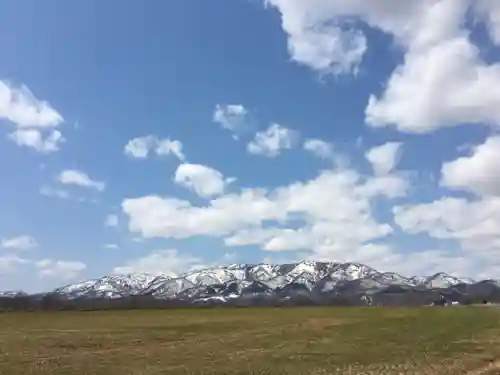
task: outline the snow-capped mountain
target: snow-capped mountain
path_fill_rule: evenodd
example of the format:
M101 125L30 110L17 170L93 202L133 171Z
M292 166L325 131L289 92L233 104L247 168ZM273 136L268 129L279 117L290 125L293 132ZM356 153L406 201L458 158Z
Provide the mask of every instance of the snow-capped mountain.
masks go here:
M147 288L159 278L162 282L171 279L165 276L157 276L149 274L124 274L120 275L113 275L69 285L56 289L52 292L74 298L84 297L99 298L104 297L111 298L117 298L128 295L140 294L142 290Z
M379 272L363 264L353 263L303 261L291 264L236 264L192 271L175 278L142 274L113 275L94 280L90 280L56 289L54 293L72 298L90 298L103 297L114 298L133 295L150 295L157 298L170 299L178 298L191 299L228 299L246 296L302 293L333 293L348 294L359 293L370 294L395 286L406 288L425 289L442 289L464 284L474 284L473 280L457 278L443 273L425 277L405 277L393 272Z
M478 281L450 276L444 273L439 273L429 276L406 277L393 272L380 272L363 264L353 263L303 261L298 263L282 264L235 264L192 271L174 278L163 275L139 274L117 274L65 286L54 290L51 294L70 299L107 298L113 299L130 296L151 296L157 299L199 301L216 301L221 302L240 299L273 297L280 298L290 298L294 296L368 296L383 293L402 293L406 291L413 291L419 293L428 291L462 296L471 294L484 296L498 293L500 299L500 282L494 280ZM21 292L5 292L2 296L19 296Z
M423 282L427 287L434 288L445 288L453 286L459 284L470 284L474 283L474 280L467 278L459 278L448 275L441 272L426 278Z

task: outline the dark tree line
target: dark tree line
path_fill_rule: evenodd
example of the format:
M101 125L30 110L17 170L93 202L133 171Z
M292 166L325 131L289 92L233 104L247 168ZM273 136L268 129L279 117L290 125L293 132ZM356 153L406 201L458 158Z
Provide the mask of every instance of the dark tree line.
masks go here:
M56 295L48 295L39 297L28 296L6 297L0 297L0 311L69 311L114 310L180 308L221 307L275 307L298 306L364 306L368 304L361 298L347 298L336 296L320 298L303 295L296 296L292 298L285 298L270 296L256 296L232 299L226 302L210 299L203 301L194 301L179 299L158 299L148 295L136 296L128 296L120 298L84 298L70 299Z
M416 290L396 291L390 290L376 293L368 297L362 294L343 295L332 293L299 293L292 296L278 295L248 295L223 302L216 299L210 299L193 301L186 299L159 299L149 295L127 296L120 298L82 298L70 299L58 294L52 294L33 296L0 297L0 311L70 311L113 310L183 308L218 307L281 307L304 306L402 306L415 307L433 305L446 305L456 301L463 305L472 304L480 304L488 302L500 303L500 291L482 293L470 295L455 291L420 291Z
M131 296L113 299L109 298L85 298L69 299L62 296L49 295L39 297L27 296L5 297L0 297L0 311L68 311L72 310L87 311L95 310L146 309L162 308L185 307L189 305L188 301L178 300L162 300L147 296Z

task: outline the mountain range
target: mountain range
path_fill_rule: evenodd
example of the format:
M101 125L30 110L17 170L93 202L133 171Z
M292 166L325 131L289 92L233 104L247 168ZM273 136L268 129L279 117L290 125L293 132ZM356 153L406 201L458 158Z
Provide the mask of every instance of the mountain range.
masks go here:
M303 261L298 263L284 264L235 264L191 271L177 277L147 274L115 274L64 286L47 293L70 300L81 299L116 299L133 296L146 296L167 300L185 300L195 302L215 302L224 304L235 300L257 298L276 298L285 299L299 296L313 298L321 296L334 296L346 298L358 297L379 299L383 296L418 295L421 301L428 301L434 299L439 295L448 295L451 300L479 299L500 299L500 280L482 280L478 281L467 278L457 278L444 273L437 273L433 275L407 277L391 272L380 272L363 264L351 263ZM7 291L0 294L4 297L28 296L25 292Z

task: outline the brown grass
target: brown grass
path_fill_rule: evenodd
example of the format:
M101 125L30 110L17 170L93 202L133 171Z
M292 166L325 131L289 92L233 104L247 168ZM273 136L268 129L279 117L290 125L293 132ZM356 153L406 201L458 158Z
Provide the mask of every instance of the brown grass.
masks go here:
M357 309L351 308L291 308L287 309L230 309L82 312L28 313L0 313L0 374L13 375L36 374L62 374L147 375L172 374L178 375L216 374L259 375L370 374L452 374L487 375L500 374L493 366L500 357L500 311L494 308Z

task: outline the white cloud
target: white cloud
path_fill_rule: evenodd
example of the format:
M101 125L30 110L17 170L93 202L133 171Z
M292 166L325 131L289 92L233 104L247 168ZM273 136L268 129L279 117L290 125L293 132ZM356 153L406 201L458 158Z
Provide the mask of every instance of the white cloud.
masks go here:
M70 195L67 191L59 189L56 189L49 186L42 186L39 191L41 195L52 197L55 197L63 199L71 199Z
M441 249L435 249L407 252L398 252L386 245L371 245L364 249L365 254L371 254L368 265L382 272L396 272L405 276L428 276L433 275L439 272L445 272L456 277L476 277L479 279L485 279L497 276L496 266L492 266L479 259L469 256L467 257L459 251L448 251Z
M477 257L485 257L497 261L500 254L500 233L498 229L500 222L500 198L492 197L474 201L461 198L444 198L429 203L394 207L395 221L402 229L411 234L425 233L434 238L442 240L457 240L464 251Z
M498 258L500 246L500 198L490 198L474 202L463 199L445 199L426 205L398 206L394 208L395 221L407 234L426 233L439 240L456 240L461 246L457 249L434 249L411 252L393 248L385 241L395 232L390 223L377 218L374 211L374 203L383 198L390 199L405 196L409 187L409 181L402 175L391 173L372 176L363 176L351 169L335 168L320 173L316 178L270 189L243 189L238 193L224 194L202 205L194 205L187 201L167 197L149 196L123 200L122 210L129 218L129 230L146 238L187 238L197 236L221 238L227 246L255 245L282 258L291 259L306 258L318 260L353 261L364 263L383 271L396 271L408 275L445 271L457 276L490 277L500 270ZM121 271L143 270L164 271L166 267L152 268L161 256L156 254L151 262L148 257L137 260L140 267L125 266Z
M56 278L62 280L69 280L74 278L79 275L82 271L86 269L86 265L84 263L77 261L68 261L44 259L36 262L35 265L38 270L39 277L44 278Z
M115 250L119 249L119 246L118 245L113 243L108 243L110 244L106 244L105 243L104 248L109 249Z
M81 171L75 170L65 170L60 173L58 177L58 181L62 184L67 185L74 185L86 188L94 189L100 192L104 191L105 187L105 183L101 181L92 180L86 173Z
M328 0L322 1L315 0L311 1L293 0L267 0L266 3L277 8L280 12L282 17L282 27L288 36L288 50L293 60L323 74L351 72L356 70L367 48L367 42L365 37L361 32L354 30L348 22L343 22L339 19L334 19L337 5L344 1L332 1Z
M367 25L389 35L404 53L404 62L395 69L379 97L371 95L366 111L366 122L375 127L394 125L402 132L417 133L429 132L439 128L459 125L464 123L491 124L498 125L500 121L500 108L497 104L500 97L500 63L490 64L482 60L477 47L471 43L466 25L469 8L475 11L478 19L486 21L494 43L500 43L500 7L495 0L431 0L411 1L389 0L368 1L362 0L267 0L267 4L274 6L282 15L282 26L288 37L289 50L293 59L323 73L338 73L355 71L367 47L361 24Z
M138 273L161 274L169 276L176 276L195 267L197 268L202 263L200 258L189 255L185 255L174 249L168 249L164 250L157 250L152 252L146 256L129 261L125 265L114 268L113 273L118 274Z
M119 224L119 219L117 215L115 214L108 214L106 218L104 224L107 227L117 227Z
M142 137L138 137L131 140L126 144L124 150L125 154L133 158L144 159L148 157L153 150L157 155L162 156L171 154L177 157L180 161L185 161L185 156L182 151L183 147L183 143L177 140L172 140L168 138L164 139L160 139L156 136L152 135L147 135Z
M275 157L279 155L282 150L291 149L295 146L299 137L297 132L296 132L278 124L272 124L265 131L259 132L255 135L255 138L246 146L249 153L262 155L268 157Z
M194 206L189 202L176 199L151 196L124 200L122 206L124 213L130 217L129 230L148 238L158 237L177 238L184 238L198 235L224 238L226 243L233 246L255 244L268 251L280 251L313 250L315 255L332 259L342 258L347 259L355 249L360 248L371 241L385 237L392 232L391 224L377 221L373 216L371 204L373 200L383 196L389 198L405 195L407 182L399 176L388 176L372 178L366 178L350 170L330 170L323 172L313 180L295 183L268 191L263 189L244 189L238 194L226 194L212 200L206 206Z
M398 142L389 142L382 145L373 148L366 152L365 156L367 160L371 163L374 171L376 175L386 175L392 171L398 163L402 144Z
M314 155L320 158L327 159L332 159L334 156L334 152L333 145L327 142L321 140L315 139L306 139L303 146L305 150L310 152Z
M175 173L174 182L191 190L201 197L207 198L223 194L228 184L235 180L231 178L224 178L222 173L212 168L203 165L186 163L179 165Z
M369 196L382 196L388 198L399 198L404 197L408 194L409 186L409 179L411 175L405 174L392 174L394 175L378 176L368 179L364 185L359 189Z
M413 251L407 250L403 252L397 250L386 244L379 244L369 243L356 248L346 257L332 259L331 255L328 251L322 258L321 253L308 254L303 252L283 253L275 253L271 256L265 257L263 263L291 263L303 260L346 261L363 263L381 272L396 272L404 276L430 276L442 271L457 277L477 277L478 279L497 278L500 267L488 264L483 260L472 257L466 257L461 252L436 249Z
M51 130L45 137L40 129L26 129L20 128L9 134L8 138L19 146L31 148L42 153L49 153L58 151L61 144L65 142L66 140L58 130Z
M472 191L480 195L500 195L500 136L496 136L488 138L485 143L473 148L471 154L468 156L461 157L453 161L444 164L441 172L442 176L441 181L442 186L453 188L460 188Z
M6 238L2 239L0 243L0 247L8 249L25 250L29 250L37 247L38 245L36 240L32 236L26 235L22 235L10 238Z
M131 140L125 145L124 151L126 155L136 158L147 158L151 149L155 146L157 139L156 137L151 135L146 135L148 136L138 137Z
M5 119L13 123L17 128L8 135L8 139L15 143L19 146L33 149L41 153L50 153L58 151L61 144L66 141L59 130L53 130L64 121L62 117L56 110L52 108L48 102L37 99L26 86L15 87L8 82L0 80L0 120Z
M368 123L375 127L393 124L401 131L415 133L429 132L442 127L448 127L466 123L485 123L497 125L500 123L500 109L496 104L500 98L500 65L487 65L479 60L479 51L464 35L442 42L422 51L408 52L404 66L396 71L390 79L386 90L381 98L371 97L366 111Z
M271 228L267 229L261 228L254 228L256 229L238 231L233 236L225 238L225 244L231 246L261 245L263 250L271 252L278 252L304 250L312 248L316 245L315 229L311 228L289 229L291 228ZM319 226L314 227L318 230Z
M14 271L15 267L21 264L29 263L28 262L28 261L15 255L9 254L8 255L0 256L0 274L5 274Z
M460 276L475 277L479 279L497 278L500 273L500 235L497 229L500 224L500 198L491 197L476 201L454 198L443 198L429 203L394 207L395 221L404 231L410 234L426 234L446 244L444 241L457 241L460 250L444 252L430 252L414 255L413 259L409 258L402 261L400 267L411 267L409 263L421 262L424 266L432 262L429 272L445 271ZM393 264L399 264L396 260Z
M265 195L265 191L257 189L249 189L238 195L234 194L225 195L210 201L209 206L203 207L192 206L190 202L173 198L164 198L157 196L147 196L139 198L123 200L122 210L130 217L129 228L132 232L136 232L147 238L162 237L187 238L195 235L222 236L242 226L261 223L263 217L279 219L281 214L274 205Z
M470 5L478 6L479 2L443 0L435 1L415 19L420 19L406 42L407 51L404 64L395 70L388 82L386 90L380 98L371 97L366 112L368 122L374 126L395 125L400 131L416 133L428 132L443 127L454 126L465 123L486 123L498 125L500 118L500 110L496 104L500 97L500 64L489 65L480 59L478 48L472 44L464 27L467 10Z
M213 117L213 121L221 125L222 128L227 129L233 132L236 139L239 133L243 132L248 127L247 120L248 111L243 105L239 104L230 104L228 105L217 105L214 112Z
M176 140L167 139L157 140L157 144L156 151L157 155L169 155L171 154L177 157L181 161L185 161L185 156L182 151L184 145L180 141Z
M275 195L278 205L284 207L290 219L296 220L300 218L305 222L299 229L282 227L274 228L255 228L249 231L238 232L232 237L226 238L226 243L232 245L261 244L265 251L282 251L313 250L315 259L343 259L348 260L354 257L356 249L362 249L367 242L384 237L393 231L389 223L378 223L372 215L371 206L372 199L384 195L391 197L403 195L406 189L406 181L398 177L393 177L385 179L370 179L365 181L358 175L350 170L339 173L331 172L325 172L313 180L303 183L296 183L281 189L279 194ZM365 251L360 250L359 256L363 255L366 259Z
M0 118L7 119L21 128L28 127L36 127L40 128L53 127L57 126L63 122L63 118L48 102L37 99L26 86L15 87L5 81L0 80Z

